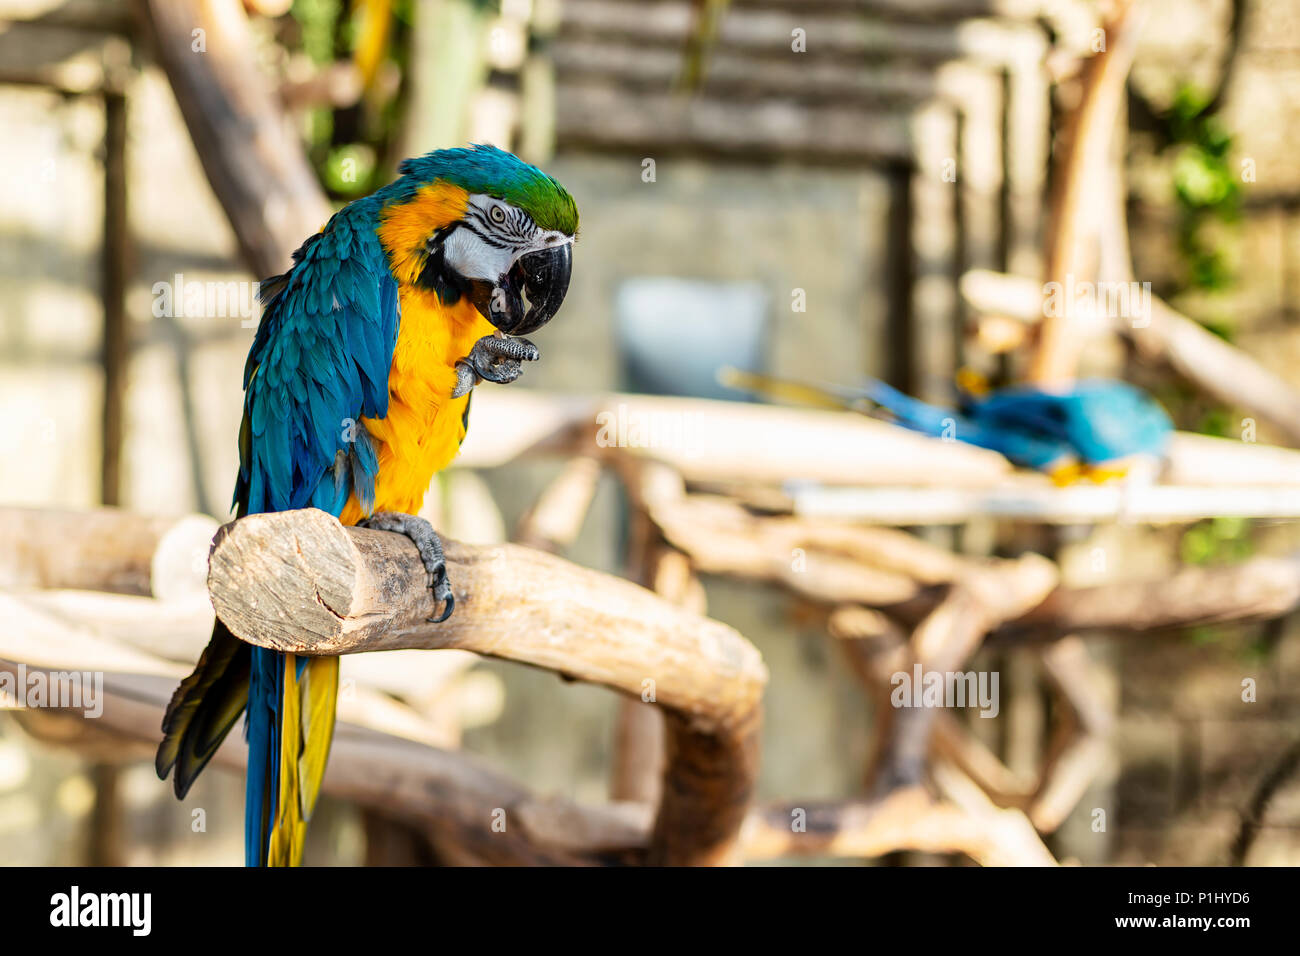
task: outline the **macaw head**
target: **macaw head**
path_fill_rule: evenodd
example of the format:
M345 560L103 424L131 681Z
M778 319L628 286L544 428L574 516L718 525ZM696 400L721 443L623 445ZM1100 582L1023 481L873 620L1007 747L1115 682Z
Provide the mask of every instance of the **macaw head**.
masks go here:
M404 161L398 169L404 175L376 195L381 203L379 233L396 280L434 292L445 305L457 302L463 295L493 325L507 334L522 335L537 330L556 314L566 294L571 274L572 247L578 228L578 212L573 199L559 182L511 154L491 146L478 146L441 150Z

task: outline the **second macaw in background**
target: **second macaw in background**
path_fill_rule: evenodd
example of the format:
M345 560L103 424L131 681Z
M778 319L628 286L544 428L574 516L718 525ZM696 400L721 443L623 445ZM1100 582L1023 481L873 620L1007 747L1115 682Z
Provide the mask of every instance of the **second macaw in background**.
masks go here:
M454 458L467 429L469 392L480 379L510 383L539 352L523 335L540 328L556 313L567 292L578 214L574 201L558 182L508 153L489 147L442 150L402 163L397 181L343 208L296 252L291 270L263 284L264 313L244 370L245 397L235 498L236 516L316 506L349 523L406 534L418 548L445 621L455 606L440 542L428 522L416 516L433 476ZM163 779L174 770L175 792L182 798L241 714L247 712L246 862L250 865L295 865L301 861L305 832L321 784L333 732L339 658L305 657L245 645L219 621L195 672L179 686L166 712L156 768Z
M885 410L897 424L933 437L957 440L999 452L1014 464L1044 472L1064 486L1085 477L1098 482L1125 476L1136 467L1158 466L1164 459L1173 427L1165 410L1151 396L1126 382L1107 380L1084 380L1058 392L1025 385L1010 386L982 394L977 387L966 387L956 408L943 408L912 398L882 382L870 380L858 389L827 385L809 385L733 369L723 369L719 379L737 389L821 406L870 412L878 407Z

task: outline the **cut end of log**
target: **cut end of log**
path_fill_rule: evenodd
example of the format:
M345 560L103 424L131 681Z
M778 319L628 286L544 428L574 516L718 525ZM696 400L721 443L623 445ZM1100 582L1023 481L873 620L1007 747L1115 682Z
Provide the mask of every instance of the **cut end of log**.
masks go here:
M340 646L362 565L361 554L339 521L322 511L308 509L295 513L295 520L289 528L278 514L251 515L221 529L215 541L209 567L208 584L215 611L238 636L253 643L288 652L330 653Z

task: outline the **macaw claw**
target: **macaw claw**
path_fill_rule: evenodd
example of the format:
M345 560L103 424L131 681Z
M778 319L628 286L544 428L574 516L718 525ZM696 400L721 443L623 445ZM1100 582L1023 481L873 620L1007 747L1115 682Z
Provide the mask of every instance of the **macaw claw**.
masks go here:
M442 623L452 615L455 605L455 599L447 576L444 552L440 539L428 521L420 517L406 513L381 511L359 521L357 526L401 534L409 538L416 546L429 577L429 583L435 603L445 605L441 616L427 619L429 623Z
M485 380L500 384L508 384L516 380L522 372L522 362L539 360L540 354L536 346L527 339L520 337L507 337L494 334L480 338L474 345L467 357L456 362L457 383L451 397L457 398L468 393L479 381Z

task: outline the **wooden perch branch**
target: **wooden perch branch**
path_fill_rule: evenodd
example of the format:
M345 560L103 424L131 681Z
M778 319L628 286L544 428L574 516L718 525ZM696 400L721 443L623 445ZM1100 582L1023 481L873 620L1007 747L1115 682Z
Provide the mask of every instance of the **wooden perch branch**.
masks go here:
M1252 356L1215 335L1199 323L1182 315L1161 300L1152 297L1150 324L1134 327L1130 322L1121 327L1132 339L1140 352L1152 359L1163 359L1177 372L1215 398L1261 416L1285 434L1291 443L1300 445L1300 391L1280 376L1263 366Z
M248 517L224 528L213 547L208 583L216 612L235 634L253 644L298 653L337 654L396 648L459 648L537 666L639 697L651 695L667 717L669 762L649 859L666 865L731 861L756 776L759 702L767 674L758 652L733 629L668 604L636 585L518 546L483 548L447 541L448 573L457 594L456 613L442 625L426 623L435 610L414 545L399 535L345 527L321 511L311 510Z
M1173 436L1161 485L1142 488L1086 485L1060 489L1043 476L1015 470L996 452L918 435L853 413L631 395L574 397L496 389L475 398L475 429L469 433L460 461L468 467L493 467L524 455L559 454L592 457L618 467L666 465L677 482L726 490L734 507L738 497L755 503L760 511L803 509L835 517L842 527L847 517L896 525L963 522L974 515L991 512L1024 520L1084 523L1105 519L1174 523L1214 515L1286 517L1300 515L1300 453L1292 449L1179 432ZM580 517L590 466L581 464L557 478L542 516L570 535ZM641 448L600 445L601 421L618 422L619 416L653 432L655 422L688 423ZM1248 355L1221 343L1245 363L1232 380L1259 383L1268 375ZM1244 407L1271 422L1277 414L1300 422L1300 392L1294 391L1296 406ZM682 524L689 531L690 516L681 514ZM520 530L533 534L530 520Z
M467 467L492 467L522 455L545 452L617 460L658 461L669 465L689 481L739 480L777 484L797 480L856 485L863 483L935 486L990 486L1006 478L1013 470L1000 454L961 443L939 441L854 413L678 397L629 394L595 395L561 395L494 389L475 396L475 427L469 431L458 462Z

